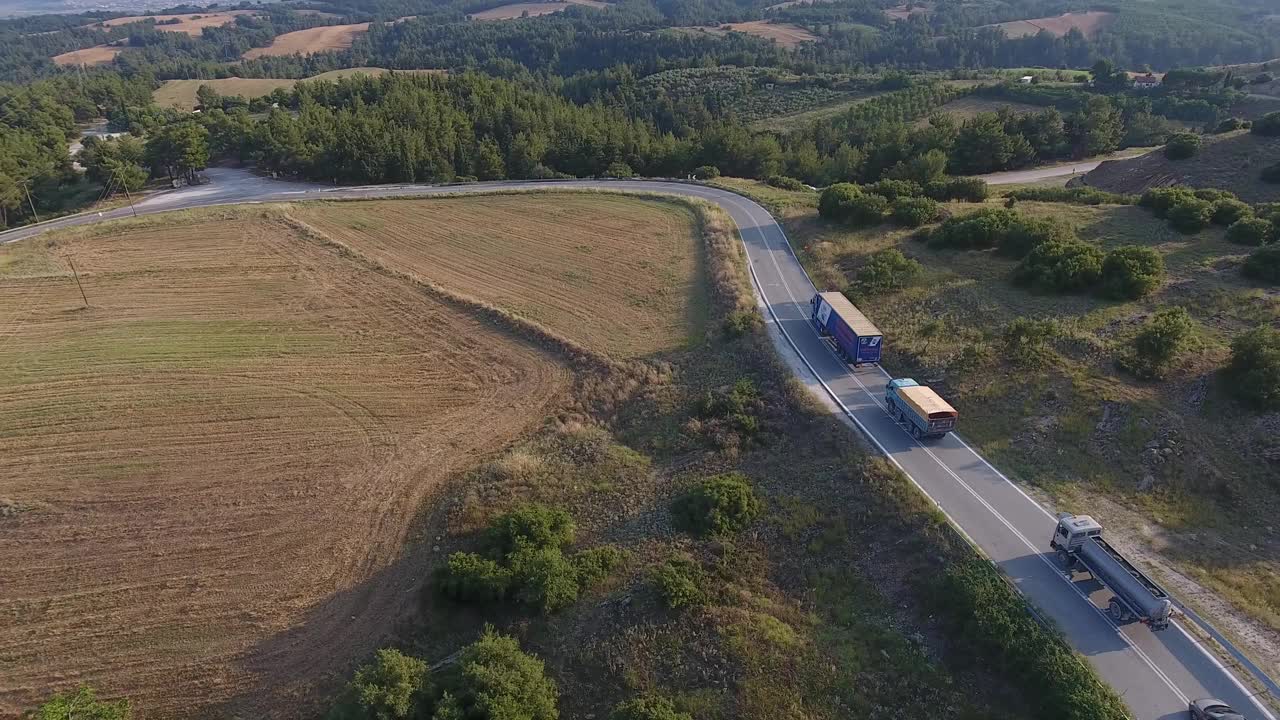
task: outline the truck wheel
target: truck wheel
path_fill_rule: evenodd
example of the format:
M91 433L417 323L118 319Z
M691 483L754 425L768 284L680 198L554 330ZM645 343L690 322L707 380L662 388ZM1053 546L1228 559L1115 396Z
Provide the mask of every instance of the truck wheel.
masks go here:
M1109 616L1117 623L1122 622L1125 618L1127 614L1122 604L1116 598L1112 598L1109 603L1108 612Z
M1068 571L1072 569L1073 564L1071 556L1066 550L1058 549L1056 552L1056 556L1060 564Z
M920 440L921 438L921 432L918 426L913 425L912 426L912 435L915 439Z

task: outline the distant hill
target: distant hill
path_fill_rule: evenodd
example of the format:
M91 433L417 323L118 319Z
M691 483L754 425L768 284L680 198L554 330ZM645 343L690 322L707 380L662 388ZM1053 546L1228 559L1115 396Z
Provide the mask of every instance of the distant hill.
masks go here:
M1160 149L1132 159L1106 161L1077 181L1089 186L1121 193L1140 193L1150 188L1182 184L1198 188L1212 187L1231 191L1247 202L1268 202L1280 200L1280 185L1264 183L1259 176L1262 169L1280 161L1280 138L1254 135L1246 131L1205 138L1205 145L1195 158L1176 161L1168 160Z

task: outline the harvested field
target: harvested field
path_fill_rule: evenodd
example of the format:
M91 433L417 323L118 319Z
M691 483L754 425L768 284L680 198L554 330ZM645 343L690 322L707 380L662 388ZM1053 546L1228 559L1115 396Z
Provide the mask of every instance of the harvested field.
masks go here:
M264 48L252 48L243 54L244 59L253 59L266 56L283 56L296 54L307 55L350 48L357 36L367 31L370 23L323 26L283 34L275 37L270 45Z
M691 230L694 220L686 208L664 202L605 195L566 194L549 203L540 195L500 195L477 199L432 199L307 205L297 215L327 235L393 269L413 273L433 283L517 313L583 345L619 357L643 356L684 346L703 331L706 300L699 267L699 252Z
M607 7L608 3L595 0L567 0L563 2L537 2L515 3L497 7L471 14L469 19L482 21L515 19L526 16L537 16L549 14L561 11L572 5L577 5L595 8L602 8Z
M118 46L99 45L54 56L52 60L55 64L63 66L94 65L108 64L125 48Z
M891 19L896 20L904 20L916 14L928 14L930 10L927 5L919 3L912 3L909 9L907 4L903 4L883 10L884 14Z
M112 27L155 19L157 30L169 32L181 32L193 36L200 36L206 27L220 27L234 22L236 16L254 14L252 10L234 10L218 12L189 14L131 16L116 18L95 24L90 27Z
M749 21L751 22L730 23L715 27L701 27L679 28L679 30L687 32L704 32L716 35L721 35L731 32L740 32L774 41L786 48L793 48L804 42L818 42L819 37L801 27L785 23L772 23L765 21Z
M306 717L352 660L373 651L418 604L413 590L434 560L430 553L400 555L415 516L447 475L467 468L543 421L568 388L569 372L556 358L410 283L370 269L313 239L302 238L272 208L240 208L158 217L0 248L0 437L0 581L1 717L13 717L52 691L90 683L107 696L130 696L143 717ZM84 310L68 265L74 259L91 306ZM614 296L596 295L593 306L605 315ZM476 224L486 224L482 206L472 211Z
M192 110L197 105L197 91L201 85L208 85L224 96L241 96L247 99L267 95L278 88L291 89L297 82L317 80L333 81L356 74L379 75L389 71L375 67L360 67L348 69L331 71L300 80L268 78L230 78L207 80L169 80L153 92L153 100L160 105L185 110ZM397 73L436 73L445 71L429 70L398 70Z
M985 27L1002 27L1008 37L1013 38L1037 35L1042 29L1059 38L1074 28L1078 28L1086 37L1092 37L1115 21L1115 13L1107 11L1088 11L1081 13L1067 13L1057 16L1045 17L1026 20L1012 21Z

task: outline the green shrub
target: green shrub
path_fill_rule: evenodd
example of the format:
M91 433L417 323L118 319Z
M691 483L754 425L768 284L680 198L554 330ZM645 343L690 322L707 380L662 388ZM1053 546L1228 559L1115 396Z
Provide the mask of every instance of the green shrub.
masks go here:
M449 556L447 564L435 570L435 586L440 594L454 601L480 604L499 602L505 598L511 584L511 573L493 560L473 553L456 552Z
M377 652L373 661L360 667L346 687L343 695L328 715L329 720L399 720L427 717L432 693L428 667L421 659L405 655L397 650L384 648Z
M1236 117L1232 117L1221 121L1216 127L1214 132L1219 134L1238 130L1252 126L1249 122Z
M1143 194L1138 202L1139 206L1151 209L1156 216L1163 219L1168 217L1169 210L1177 203L1181 201L1187 201L1197 199L1194 193L1190 188L1176 186L1174 187L1163 187L1149 189Z
M1260 119L1254 121L1251 131L1254 134L1265 136L1280 136L1280 112L1273 112L1267 114Z
M710 477L682 495L672 506L676 528L697 535L721 536L736 533L751 524L761 512L763 504L756 496L748 479L740 473L729 473Z
M1171 226L1184 234L1194 234L1208 227L1212 221L1214 207L1212 203L1196 198L1182 198L1169 208L1167 217Z
M1056 221L1044 218L1018 217L997 240L997 248L1000 254L1013 258L1021 259L1042 243L1053 241L1063 242L1077 240L1074 231L1068 226Z
M1253 251L1242 265L1242 272L1245 277L1273 285L1280 284L1280 245L1272 244Z
M576 602L579 593L578 574L576 569L557 546L520 546L507 557L511 575L512 596L519 603L533 607L547 614L555 612Z
M1190 158L1198 153L1202 144L1201 138L1197 135L1190 133L1178 133L1169 138L1165 147L1164 153L1166 157L1172 160L1180 160Z
M1124 703L1111 688L1102 682L1056 633L1037 622L1025 602L989 563L975 559L964 563L951 565L942 575L936 589L936 612L965 643L984 650L983 656L996 663L995 669L1018 686L1033 704L1028 715L1046 720L1126 720L1129 715Z
M947 247L961 249L982 249L995 247L1000 239L1019 218L1018 213L1004 208L986 208L965 215L953 216L945 221L929 235L929 245L935 247Z
M616 568L623 563L626 557L626 553L620 549L611 545L604 545L578 552L572 557L572 561L578 583L585 588L602 582Z
M1235 199L1223 198L1213 202L1212 221L1216 225L1227 226L1253 214L1252 208L1246 203Z
M1147 321L1133 340L1133 356L1122 364L1142 378L1162 378L1168 369L1189 346L1193 337L1195 323L1184 308L1167 308L1158 311Z
M82 687L73 693L56 694L28 716L32 720L128 720L131 716L131 708L128 701L97 701L94 689L87 687Z
M1101 272L1102 290L1107 296L1117 299L1137 299L1154 291L1163 281L1165 274L1163 257L1154 249L1138 246L1123 246L1108 252L1103 262Z
M1131 205L1138 203L1138 196L1113 193L1090 187L1060 187L1026 188L1009 191L1005 196L1021 201L1057 202L1084 205L1100 205L1104 204Z
M546 676L544 662L523 652L515 639L497 633L491 628L487 628L481 638L463 650L457 669L451 676L444 696L437 705L433 720L558 720L558 691L554 682Z
M1035 246L1014 270L1015 282L1042 290L1057 292L1070 292L1088 288L1097 282L1101 274L1104 253L1094 246L1075 240L1050 240Z
M855 226L874 226L883 222L889 209L889 201L882 196L873 194L864 194L851 200L847 206L845 222Z
M925 186L924 192L926 196L941 202L956 200L970 202L981 202L987 199L990 193L989 186L985 181L978 178L953 178L946 180L932 181Z
M851 183L836 183L823 190L819 198L819 215L824 219L835 222L847 222L851 214L851 208L855 200L862 196L862 191L858 186Z
M1271 236L1273 229L1272 224L1266 220L1255 217L1245 217L1232 224L1226 232L1226 239L1233 243L1250 246L1259 246L1265 244Z
M487 531L487 545L497 556L504 557L521 546L542 547L562 547L573 542L575 531L575 525L570 515L562 509L553 509L539 504L526 504L518 507L496 518Z
M894 222L905 227L917 227L935 221L939 217L941 210L938 202L926 197L898 197L892 201L891 214Z
M748 334L761 324L760 314L754 310L737 310L728 314L723 321L723 330L726 336L733 338L741 337Z
M803 191L809 189L807 185L801 181L791 177L780 175L770 175L765 180L766 184L777 188L794 191Z
M856 273L854 284L846 294L856 297L869 294L880 293L907 287L922 274L922 267L918 261L905 257L898 249L890 248L874 253Z
M914 181L906 180L883 179L863 187L864 193L879 195L890 201L900 198L919 197L923 191L922 187Z
M623 702L616 706L609 716L609 720L694 720L688 713L678 712L672 702L667 698L652 696L644 698L639 698Z
M1280 162L1267 167L1262 170L1260 177L1264 182L1275 184L1280 182Z
M1232 192L1225 190L1213 188L1198 188L1193 191L1193 195L1197 198L1208 202L1212 204L1222 200L1238 200L1237 196Z
M1231 342L1231 358L1225 371L1231 382L1231 393L1247 405L1260 410L1269 411L1280 409L1280 330L1261 325L1238 336Z
M665 606L672 609L702 605L708 600L705 592L706 578L700 563L688 555L680 554L669 559L654 572L654 584Z
M713 165L703 165L697 167L693 170L693 174L697 179L708 180L719 178L721 175L719 168Z
M635 176L635 172L630 165L624 162L619 161L609 164L602 176L609 178L631 178Z
M1003 333L1003 341L1006 358L1013 364L1025 367L1041 367L1053 356L1049 343L1060 335L1060 330L1056 322L1050 319L1038 320L1027 318L1017 318L1005 326Z

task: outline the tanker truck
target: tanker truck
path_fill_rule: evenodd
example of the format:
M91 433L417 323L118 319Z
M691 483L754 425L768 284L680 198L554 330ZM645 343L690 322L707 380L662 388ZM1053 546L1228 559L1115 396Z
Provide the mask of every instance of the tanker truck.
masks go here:
M1076 570L1087 571L1113 593L1107 612L1116 624L1137 620L1156 631L1168 628L1174 611L1168 594L1102 538L1102 526L1090 516L1061 513L1058 517L1058 524L1050 545L1070 578Z

